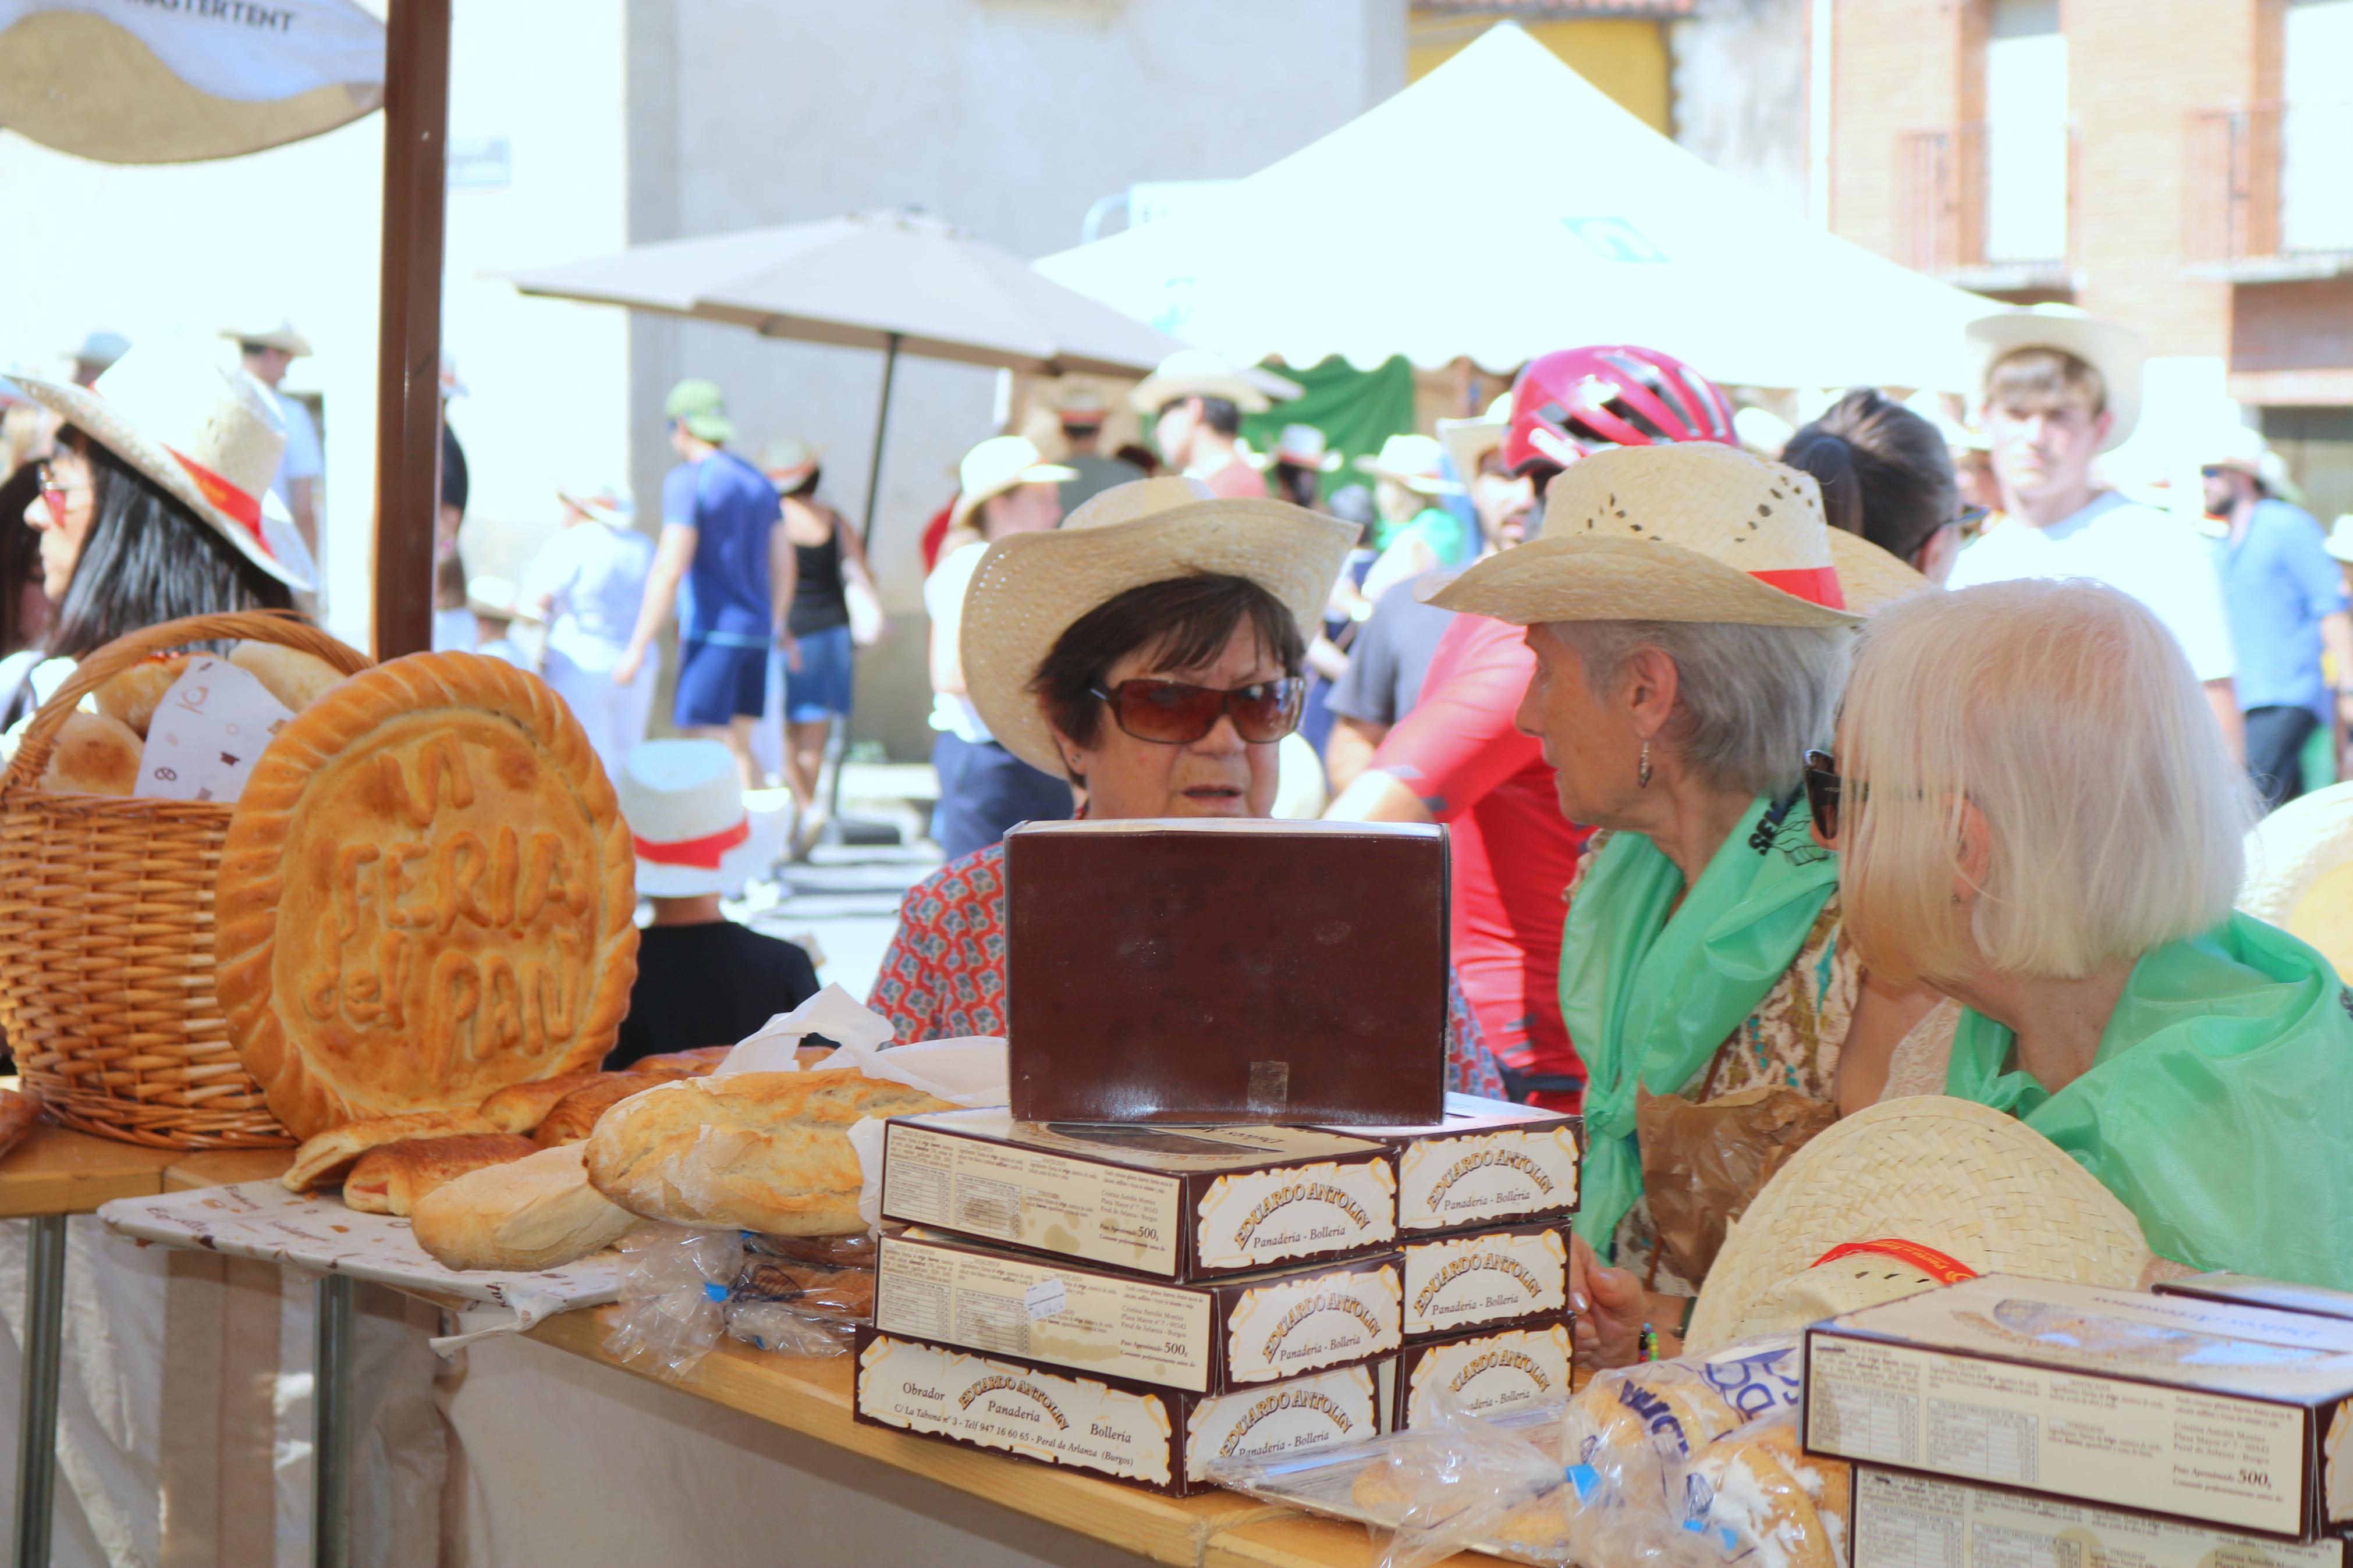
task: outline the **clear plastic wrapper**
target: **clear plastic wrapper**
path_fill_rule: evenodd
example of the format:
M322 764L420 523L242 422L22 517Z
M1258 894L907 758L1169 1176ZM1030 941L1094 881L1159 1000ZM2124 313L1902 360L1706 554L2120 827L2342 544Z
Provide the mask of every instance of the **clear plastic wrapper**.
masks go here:
M823 1357L847 1354L853 1346L856 1321L812 1315L784 1302L754 1299L733 1299L725 1306L726 1331L731 1337L755 1349L786 1355Z
M1379 1560L1379 1568L1425 1568L1456 1552L1508 1533L1542 1535L1556 1522L1565 1484L1564 1468L1556 1457L1522 1433L1498 1427L1441 1395L1431 1418L1388 1439L1385 1473L1371 1483L1405 1500L1391 1540ZM1535 1514L1534 1531L1514 1516ZM1514 1542L1541 1552L1545 1542ZM1546 1554L1537 1561L1569 1561Z
M609 1353L634 1369L675 1382L693 1369L716 1343L725 1328L728 1296L744 1266L743 1237L736 1230L706 1230L664 1226L640 1226L617 1243L621 1258L617 1277L619 1301L616 1323L606 1343Z

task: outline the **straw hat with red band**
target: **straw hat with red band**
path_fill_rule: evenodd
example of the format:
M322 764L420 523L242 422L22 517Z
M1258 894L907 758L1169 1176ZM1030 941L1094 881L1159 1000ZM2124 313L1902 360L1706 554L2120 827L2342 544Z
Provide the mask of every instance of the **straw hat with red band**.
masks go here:
M713 894L739 898L747 881L769 869L782 853L786 830L784 813L746 811L733 754L717 741L699 740L649 740L632 750L616 784L620 809L635 837L637 892L653 898L688 898Z
M169 349L141 346L129 351L87 389L65 383L24 377L19 384L26 394L100 444L188 508L265 573L293 588L308 590L313 584L272 552L264 531L262 503L287 442L283 422L260 385L247 375Z
M1480 562L1429 596L1435 605L1524 625L1580 620L1645 620L1817 627L1858 627L1873 609L1928 586L1926 580L1862 538L1827 527L1815 479L1807 474L1715 442L1606 449L1568 466L1547 489L1543 537Z
M1986 1274L2009 1274L2129 1289L2168 1268L2150 1254L2132 1211L2063 1151L2021 1121L1974 1102L1942 1095L1882 1101L1832 1125L1791 1157L1733 1224L1694 1310L1685 1349L1700 1352L1757 1334L1794 1331L1816 1321Z

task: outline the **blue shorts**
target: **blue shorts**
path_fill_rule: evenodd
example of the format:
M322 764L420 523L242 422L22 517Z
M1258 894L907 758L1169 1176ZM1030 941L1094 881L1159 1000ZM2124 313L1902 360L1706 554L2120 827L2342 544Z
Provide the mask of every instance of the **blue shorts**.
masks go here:
M680 640L680 664L674 702L674 724L680 728L727 728L737 716L757 719L765 713L768 649L763 646L745 647L683 637Z
M788 721L798 723L819 722L849 714L851 707L853 645L850 628L846 624L797 637L800 668L794 671L787 662L785 677L785 715Z

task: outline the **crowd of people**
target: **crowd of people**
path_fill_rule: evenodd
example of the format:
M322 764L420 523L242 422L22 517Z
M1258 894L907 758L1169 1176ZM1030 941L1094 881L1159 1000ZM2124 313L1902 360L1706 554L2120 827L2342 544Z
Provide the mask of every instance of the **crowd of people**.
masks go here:
M2353 1287L2353 999L2318 951L2234 910L2249 826L2302 788L2306 743L2353 679L2344 573L2253 431L2217 430L2205 468L2205 523L2103 484L2094 465L2135 424L2141 362L2131 333L2063 308L2033 308L1975 324L1978 430L1867 388L1846 394L1766 453L1745 449L1733 402L1691 364L1628 344L1569 350L1534 360L1485 413L1393 437L1356 464L1374 484L1362 526L1322 492L1340 464L1315 433L1295 424L1259 459L1236 433L1266 395L1235 367L1188 352L1136 389L1137 412L1156 418L1163 476L1095 489L1064 517L1056 487L1079 478L1018 436L974 449L950 544L927 585L943 727L943 868L910 892L870 1002L906 1038L997 1032L1005 1020L1003 831L1020 819L1284 815L1285 773L1312 768L1331 817L1448 824L1456 992L1448 1081L1583 1111L1591 1142L1577 1247L1583 1348L1609 1362L1630 1360L1647 1325L1671 1352L1744 1194L1719 1190L1726 1169L1770 1173L1772 1147L1887 1098L1944 1092L2010 1112L2064 1149L2134 1210L2164 1273L2213 1268ZM1318 686L1333 723L1319 750L1293 761ZM956 799L976 746L989 747L990 783ZM1714 1223L1693 1226L1687 1198L1715 1181Z

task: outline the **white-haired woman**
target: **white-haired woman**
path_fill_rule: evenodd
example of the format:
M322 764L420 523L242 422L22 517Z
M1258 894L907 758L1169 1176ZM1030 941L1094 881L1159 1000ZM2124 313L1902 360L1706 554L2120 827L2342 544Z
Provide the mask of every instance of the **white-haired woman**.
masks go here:
M1722 1235L1724 1203L1693 1202L1694 1169L1662 1137L1644 1135L1647 1095L1712 1103L1747 1089L1765 1101L1746 1132L1762 1152L1794 1121L1814 1124L1877 1099L1894 1044L1932 1002L1870 989L1841 933L1834 864L1809 842L1799 757L1785 749L1831 731L1862 609L1926 584L1858 536L1828 531L1811 478L1717 444L1604 450L1564 470L1548 488L1545 537L1481 562L1432 598L1435 605L1525 625L1537 668L1515 721L1542 741L1564 816L1607 830L1574 888L1562 942L1560 995L1569 1035L1589 1070L1585 1112L1590 1144L1577 1229L1584 1351L1610 1365L1629 1359L1645 1321L1673 1342ZM1677 1193L1689 1225L1661 1231L1649 1194Z
M1972 588L1894 607L1863 633L1833 756L1809 758L1817 830L1836 844L1850 935L1876 975L1924 979L1962 1005L1941 1076L1929 1086L2016 1114L2080 1161L2137 1215L2152 1251L2182 1265L2353 1289L2353 1002L2324 957L2284 931L2232 911L2251 804L2187 658L2165 627L2134 598L2093 583L2023 581ZM1909 1077L1923 1032L1905 1043L1896 1076Z

